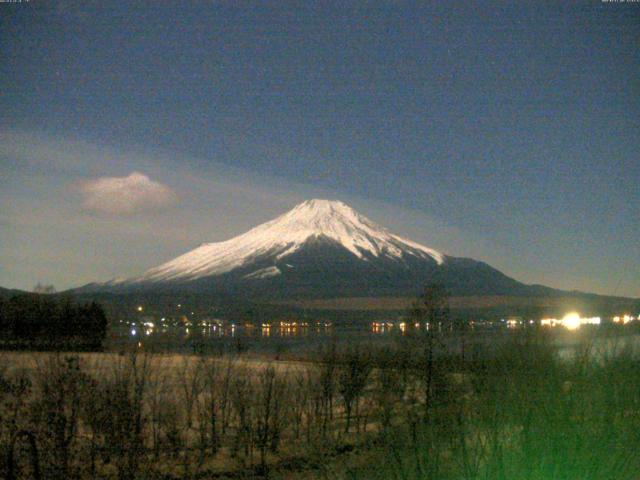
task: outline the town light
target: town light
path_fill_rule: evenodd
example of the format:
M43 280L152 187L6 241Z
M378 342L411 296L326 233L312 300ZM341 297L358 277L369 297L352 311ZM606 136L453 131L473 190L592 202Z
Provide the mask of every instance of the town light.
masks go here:
M571 312L565 316L562 320L562 325L566 327L566 328L570 330L574 330L580 327L581 323L581 319L579 314L575 312Z

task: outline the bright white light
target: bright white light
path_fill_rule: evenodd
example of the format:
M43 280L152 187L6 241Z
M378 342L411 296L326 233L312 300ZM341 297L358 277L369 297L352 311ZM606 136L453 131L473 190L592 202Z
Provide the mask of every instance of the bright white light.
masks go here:
M581 323L581 319L579 313L573 312L566 315L562 320L562 325L566 328L570 330L574 330L580 327Z
M558 320L554 318L545 318L540 320L540 322L542 326L547 326L554 327L558 322Z
M622 316L623 317L617 316L613 317L613 321L617 323L627 324L628 323L634 320L634 317L630 315L626 314Z
M585 323L590 324L600 325L601 321L601 318L599 317L593 317L589 318L586 318L582 320L583 324Z
M543 326L547 326L554 327L559 325L571 330L575 330L584 325L601 325L601 317L582 317L576 312L571 312L566 315L562 319L550 318L541 319L540 323Z
M136 329L132 329L131 331L131 335L134 336L135 336L137 332L136 333Z

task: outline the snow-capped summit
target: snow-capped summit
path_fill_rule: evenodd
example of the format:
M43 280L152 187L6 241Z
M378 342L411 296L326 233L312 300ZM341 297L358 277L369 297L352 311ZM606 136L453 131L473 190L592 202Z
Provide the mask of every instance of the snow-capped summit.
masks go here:
M441 283L454 295L529 295L549 294L546 287L524 285L486 264L472 259L449 256L393 234L339 201L313 199L302 203L280 216L230 240L204 244L187 253L129 280L86 285L75 291L86 292L182 294L186 293L203 294L208 298L231 298L242 301L273 301L278 299L403 296L414 296L429 282Z
M427 260L439 265L444 262L446 256L434 250L391 233L340 201L313 199L301 203L288 212L241 235L226 241L214 243L206 243L187 253L148 271L130 283L177 281L189 281L224 274L238 268L247 266L259 259L264 263L265 258L273 259L271 265L247 274L244 278L263 278L281 274L275 263L297 252L310 242L323 240L345 249L357 259L365 261L382 257L393 260L402 260L408 257ZM290 265L286 268L295 268Z

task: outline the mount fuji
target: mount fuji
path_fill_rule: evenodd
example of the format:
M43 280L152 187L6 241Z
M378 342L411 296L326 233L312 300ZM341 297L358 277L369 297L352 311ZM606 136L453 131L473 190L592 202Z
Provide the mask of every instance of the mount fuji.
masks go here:
M507 276L483 262L450 256L392 233L357 212L343 202L316 199L303 202L279 217L227 241L203 244L193 250L133 278L86 285L77 290L85 292L190 292L241 295L245 297L294 298L311 298L415 295L427 281L442 283L455 295L529 295L553 292L551 288L525 285Z

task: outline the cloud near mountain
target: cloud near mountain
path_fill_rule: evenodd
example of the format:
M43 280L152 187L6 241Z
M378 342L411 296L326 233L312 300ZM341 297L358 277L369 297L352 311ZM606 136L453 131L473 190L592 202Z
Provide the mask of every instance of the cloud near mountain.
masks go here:
M80 191L84 195L83 206L86 210L113 215L127 215L165 208L177 203L178 198L175 192L169 187L151 179L145 174L135 171L125 177L101 177L85 181L80 186Z

